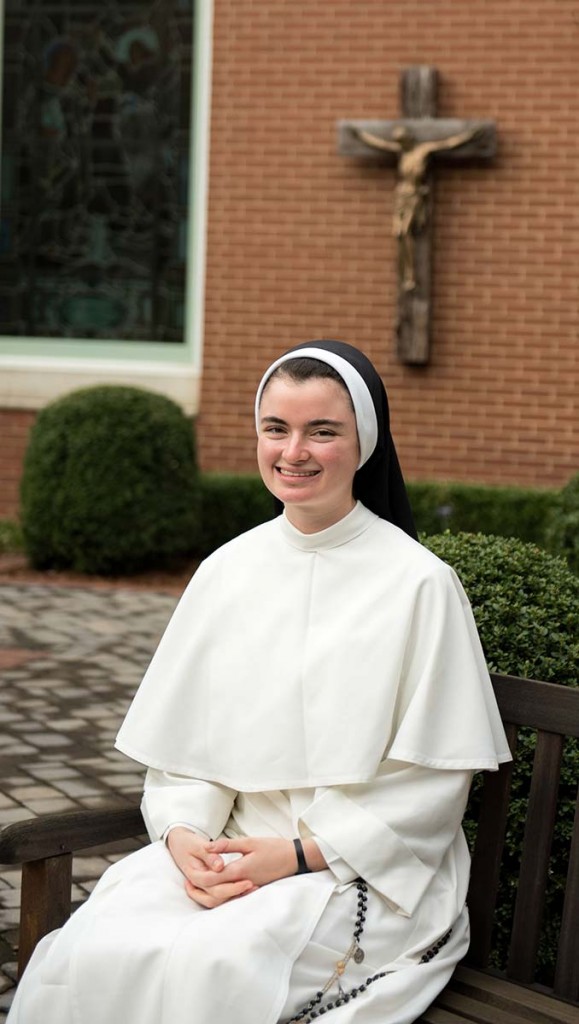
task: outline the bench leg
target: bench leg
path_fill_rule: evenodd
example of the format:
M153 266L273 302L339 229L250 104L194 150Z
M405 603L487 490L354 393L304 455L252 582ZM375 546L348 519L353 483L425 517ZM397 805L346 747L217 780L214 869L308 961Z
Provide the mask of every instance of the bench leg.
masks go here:
M72 854L67 853L61 855L23 864L22 871L22 882L18 971L20 978L39 940L47 933L63 925L70 915L71 908Z

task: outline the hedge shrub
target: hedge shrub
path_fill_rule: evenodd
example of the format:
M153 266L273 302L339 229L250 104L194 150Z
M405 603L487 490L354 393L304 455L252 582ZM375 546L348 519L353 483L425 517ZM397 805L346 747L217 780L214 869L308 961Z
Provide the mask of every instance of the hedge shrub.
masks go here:
M21 492L21 511L24 540L31 563L38 568L67 568L91 574L127 573L162 564L193 549L199 527L199 490L192 425L176 404L164 397L136 388L105 386L79 390L47 406L39 415L32 430L24 464Z
M579 676L579 578L572 573L564 561L535 546L518 540L478 535L447 533L423 539L426 546L455 568L469 596L490 670L577 687ZM571 739L566 744L562 770L560 796L562 811L556 825L538 964L540 981L551 985L556 957L555 933L560 923L568 860L568 841L572 830L579 761L579 741ZM518 743L518 761L513 777L511 815L508 825L494 940L493 963L503 970L506 965L507 937L512 917L534 749L534 737L528 730L521 730ZM468 837L472 842L477 812L479 787L475 786L465 824Z
M479 532L502 536L512 536L544 546L547 526L558 499L558 491L538 490L453 483L411 482L407 486L418 531L428 534L437 534L449 529L453 532ZM226 541L272 516L272 500L257 473L241 475L212 473L202 474L201 483L203 494L203 533L200 554L206 554Z
M201 476L202 509L202 527L196 553L203 557L236 536L271 518L274 513L273 498L257 474L248 474L242 475L219 473L208 473Z
M430 534L440 533L448 529L452 532L479 532L491 535L513 537L544 546L547 525L559 492L552 490L527 489L515 487L490 486L447 482L408 482L407 487L418 531Z
M11 520L6 520L2 519L0 522L0 554L19 552L23 550L24 545L21 528L20 524Z
M549 520L546 533L547 545L552 551L563 554L573 571L579 574L579 474L576 474L568 483L557 496Z

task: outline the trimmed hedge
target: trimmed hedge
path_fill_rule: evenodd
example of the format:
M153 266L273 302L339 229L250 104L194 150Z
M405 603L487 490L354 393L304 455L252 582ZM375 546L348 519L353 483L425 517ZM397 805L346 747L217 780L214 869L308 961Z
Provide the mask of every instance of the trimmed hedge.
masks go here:
M248 474L244 475L219 473L207 473L201 475L200 482L201 487L202 523L196 553L202 558L229 540L271 518L274 513L273 498L257 474Z
M424 482L409 482L407 486L418 530L429 535L443 533L447 528L452 532L480 532L500 536L512 536L547 547L551 552L566 554L572 567L579 571L579 530L576 526L576 498L570 484L563 492L452 483ZM202 557L234 537L271 518L273 511L273 500L258 474L211 473L200 474L197 482L202 510L197 510L194 527L184 549Z
M548 490L534 490L511 487L496 487L455 483L411 482L407 486L417 527L420 533L437 534L449 529L453 532L479 532L500 536L512 536L544 546L547 527L557 503L559 492ZM209 473L201 476L203 499L203 527L198 554L205 555L229 539L271 517L274 502L257 474L244 475Z
M24 464L21 492L22 527L26 549L32 564L39 569L68 568L90 574L123 574L166 564L176 557L192 551L199 528L199 490L192 425L177 405L165 397L136 388L104 386L79 390L49 405L39 414L32 430Z
M447 533L423 539L424 544L456 570L470 599L489 667L498 672L577 686L579 678L579 581L564 561L535 546L510 538ZM560 789L561 810L555 831L538 964L540 982L552 984L556 953L555 935L560 923L568 860L568 841L572 830L579 761L579 741L570 738L565 746ZM494 939L493 963L503 970L506 965L507 936L512 918L535 742L535 737L527 730L520 730L518 744L518 762L513 774L511 814L508 824ZM471 844L474 836L480 786L475 782L464 828Z
M579 474L576 474L557 496L551 514L547 527L546 536L547 544L550 549L565 556L570 566L575 572L579 573Z
M462 532L478 532L496 536L517 537L521 540L544 545L547 526L558 496L558 491L452 483L425 482L409 482L407 487L418 531L430 534L441 533L448 529L453 533Z
M424 544L456 570L471 601L490 671L578 686L579 668L579 581L563 560L534 545L511 538L447 533L422 539Z

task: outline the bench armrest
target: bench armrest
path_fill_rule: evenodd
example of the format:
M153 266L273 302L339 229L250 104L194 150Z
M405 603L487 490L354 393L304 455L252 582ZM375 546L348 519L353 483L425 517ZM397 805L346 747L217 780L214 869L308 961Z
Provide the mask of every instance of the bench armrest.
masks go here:
M0 830L0 863L5 864L25 863L74 852L116 841L136 837L146 832L139 806L99 810L84 809L44 815L40 817L10 824Z
M140 836L146 832L139 806L130 806L126 808L88 809L52 814L7 825L0 830L0 864L22 864L22 883L19 952L19 975L23 971L38 941L50 931L63 925L71 913L71 890L73 853L90 848Z

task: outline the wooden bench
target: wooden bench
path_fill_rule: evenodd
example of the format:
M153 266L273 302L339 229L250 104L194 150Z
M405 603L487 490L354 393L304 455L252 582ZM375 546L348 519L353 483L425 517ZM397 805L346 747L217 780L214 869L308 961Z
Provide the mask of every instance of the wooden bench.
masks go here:
M506 976L489 970L493 924L509 803L512 764L503 765L498 773L485 773L468 900L471 919L472 938L468 957L455 973L453 980L423 1017L424 1024L460 1024L467 1021L486 1024L579 1024L579 800L576 804L573 833L570 839L567 879L554 983L551 991L534 984L536 955L540 936L552 838L556 818L561 759L565 737L579 737L579 689L494 674L492 681L511 747L516 757L517 731L524 725L538 731ZM63 924L71 912L72 853L143 835L144 827L138 807L118 810L66 812L9 825L0 831L0 864L23 864L19 959L19 973L23 970L38 940L47 932Z

